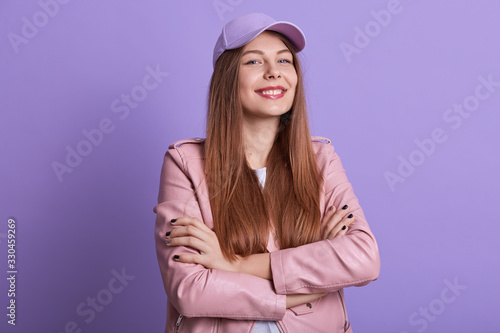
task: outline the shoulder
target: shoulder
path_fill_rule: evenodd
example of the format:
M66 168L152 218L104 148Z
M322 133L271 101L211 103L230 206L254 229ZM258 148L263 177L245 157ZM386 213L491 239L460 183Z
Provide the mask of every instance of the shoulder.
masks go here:
M184 165L191 160L197 160L204 159L204 146L205 138L191 138L177 141L169 145L169 148L165 156L169 156L175 160L182 163Z
M320 154L330 154L334 152L334 147L330 139L324 137L316 136L312 136L311 139L312 143L313 151L315 155Z
M330 139L322 137L315 137L317 136L311 138L314 155L315 160L317 165L321 171L329 173L331 168L337 167L341 163L339 157L335 151L332 143Z
M184 145L190 145L194 144L199 146L203 144L204 144L205 139L197 137L198 138L193 138L181 140L175 142L169 145L169 149L177 149Z

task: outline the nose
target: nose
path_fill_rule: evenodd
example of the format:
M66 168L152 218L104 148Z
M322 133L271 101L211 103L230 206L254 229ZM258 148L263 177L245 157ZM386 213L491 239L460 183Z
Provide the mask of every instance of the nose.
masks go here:
M275 64L269 63L267 66L265 74L266 79L276 79L281 78L281 74L279 69L277 65Z

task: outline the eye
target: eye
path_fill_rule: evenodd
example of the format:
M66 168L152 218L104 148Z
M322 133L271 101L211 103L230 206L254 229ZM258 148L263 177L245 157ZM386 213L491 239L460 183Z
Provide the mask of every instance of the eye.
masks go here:
M287 59L282 59L277 62L282 63L286 63L290 64L293 62L291 60Z
M247 65L257 64L258 62L258 60L251 60L244 63Z

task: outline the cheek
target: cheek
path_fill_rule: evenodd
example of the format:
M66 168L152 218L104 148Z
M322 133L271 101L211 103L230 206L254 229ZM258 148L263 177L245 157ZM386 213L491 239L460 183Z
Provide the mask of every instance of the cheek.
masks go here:
M240 83L239 89L239 93L240 101L243 103L247 102L251 97L248 86L242 85Z
M298 77L294 69L291 69L287 74L287 80L290 87L293 87L294 91L295 90L297 85L298 79Z
M298 79L296 72L294 72L292 76L292 79L291 79L293 83L294 89L295 89L297 85Z
M246 70L240 70L239 73L239 77L238 79L240 86L244 86L248 87L251 83L253 79L252 74L250 71Z
M243 81L243 80L240 79L238 82L238 93L241 101L242 97L243 99L245 95L245 85Z
M238 82L239 83L239 87L240 95L242 95L247 94L249 89L250 89L250 85L248 76L242 75L244 76L240 76L240 78Z

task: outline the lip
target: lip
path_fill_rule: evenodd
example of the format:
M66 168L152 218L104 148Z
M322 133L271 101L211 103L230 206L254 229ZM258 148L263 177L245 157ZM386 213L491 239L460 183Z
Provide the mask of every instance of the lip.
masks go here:
M275 100L276 99L282 98L285 94L287 90L282 86L271 86L267 87L256 90L254 91L260 96L266 98ZM264 94L263 92L270 90L280 90L283 91L279 94L271 95Z

